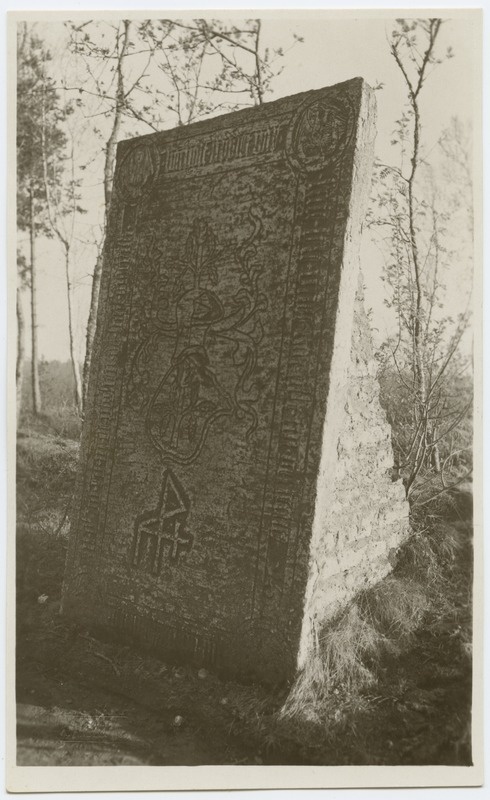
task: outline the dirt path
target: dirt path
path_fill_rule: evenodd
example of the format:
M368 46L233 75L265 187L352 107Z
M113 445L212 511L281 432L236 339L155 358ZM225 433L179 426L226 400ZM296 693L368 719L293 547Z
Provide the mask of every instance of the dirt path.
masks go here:
M18 714L18 763L22 765L97 766L120 765L187 765L224 763L233 764L238 759L232 749L223 742L209 739L193 718L186 717L179 726L175 722L173 713L154 712L106 689L102 690L93 685L85 686L61 673L57 674L41 664L23 664L19 671Z
M59 622L58 603L54 601L37 608L33 605L24 618L30 620L18 638L17 690L18 764L85 765L179 765L256 763L253 752L235 745L227 733L223 710L227 704L227 698L219 697L222 684L213 676L199 677L195 670L167 667L161 662L106 642L100 642L71 626ZM213 709L218 717L213 725Z

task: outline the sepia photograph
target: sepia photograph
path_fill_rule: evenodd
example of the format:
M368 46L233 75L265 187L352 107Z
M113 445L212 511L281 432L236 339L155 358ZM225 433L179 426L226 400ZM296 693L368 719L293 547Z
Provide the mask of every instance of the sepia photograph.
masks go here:
M482 780L482 522L481 440L482 256L481 11L467 9L338 11L169 9L16 12L9 15L9 395L10 399L9 650L11 660L7 782L9 791L176 788L215 789L350 786L478 785Z

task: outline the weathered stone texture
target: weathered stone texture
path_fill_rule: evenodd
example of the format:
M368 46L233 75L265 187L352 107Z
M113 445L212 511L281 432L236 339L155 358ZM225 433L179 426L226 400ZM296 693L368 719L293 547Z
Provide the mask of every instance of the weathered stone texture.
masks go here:
M63 612L85 623L113 630L169 658L184 659L245 677L275 682L292 676L297 666L300 638L307 652L312 622L361 585L359 576L369 559L375 576L383 573L387 543L396 540L397 520L382 522L382 514L405 514L392 498L400 492L381 478L366 483L364 455L358 470L354 455L339 458L338 449L358 454L360 439L367 434L366 454L378 428L377 468L384 475L389 457L389 432L377 409L365 419L359 406L375 391L371 375L349 393L346 428L344 407L357 277L360 228L369 184L374 133L372 94L359 78L340 85L306 93L190 126L120 143L105 249L99 312L63 600ZM379 497L378 508L359 499L375 486ZM363 565L356 564L356 547L362 547ZM352 520L354 506L366 519Z
M350 350L347 342L345 357L348 364L347 380L336 398L338 413L338 430L337 443L333 456L333 478L329 485L319 480L318 495L324 497L324 510L318 516L318 528L312 539L308 585L305 604L299 663L302 668L315 647L322 629L354 595L379 581L391 571L394 553L409 532L408 507L402 482L392 482L393 455L390 428L379 400L379 385L376 378L377 364L373 354L370 326L365 310L362 280L360 275L354 310L354 320Z

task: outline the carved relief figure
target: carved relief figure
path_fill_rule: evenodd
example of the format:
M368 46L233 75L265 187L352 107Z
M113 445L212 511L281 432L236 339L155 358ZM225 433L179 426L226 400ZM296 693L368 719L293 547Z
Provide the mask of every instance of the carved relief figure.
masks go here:
M216 288L218 276L216 239L208 220L199 218L195 220L187 238L178 280L174 292L173 307L157 317L134 357L129 390L141 396L141 379L145 374L145 365L161 336L174 341L170 365L146 404L146 429L151 441L164 457L181 464L191 463L199 456L211 426L220 418L227 417L248 420L246 436L252 433L257 423L252 384L257 362L257 345L261 335L259 315L266 307L266 297L258 291L261 268L255 261L257 240L263 227L260 217L251 211L248 218L253 228L250 235L235 251L235 261L239 267L239 287L231 298L222 298Z

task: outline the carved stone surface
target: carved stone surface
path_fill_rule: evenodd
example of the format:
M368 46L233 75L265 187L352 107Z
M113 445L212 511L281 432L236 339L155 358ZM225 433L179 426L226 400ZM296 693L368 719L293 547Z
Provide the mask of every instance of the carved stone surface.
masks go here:
M63 612L86 623L107 627L167 657L207 664L242 677L275 682L293 677L300 649L307 654L313 625L337 600L316 590L312 575L319 537L328 537L319 520L339 458L337 445L344 421L334 410L345 407L358 265L356 252L370 175L374 131L372 94L360 79L295 96L183 128L120 143L106 241L97 330L63 599ZM381 418L379 436L387 447L388 428ZM352 595L362 581L352 581L341 597ZM383 469L373 472L373 480L387 481ZM379 519L377 541L385 542ZM394 539L390 528L386 552Z

